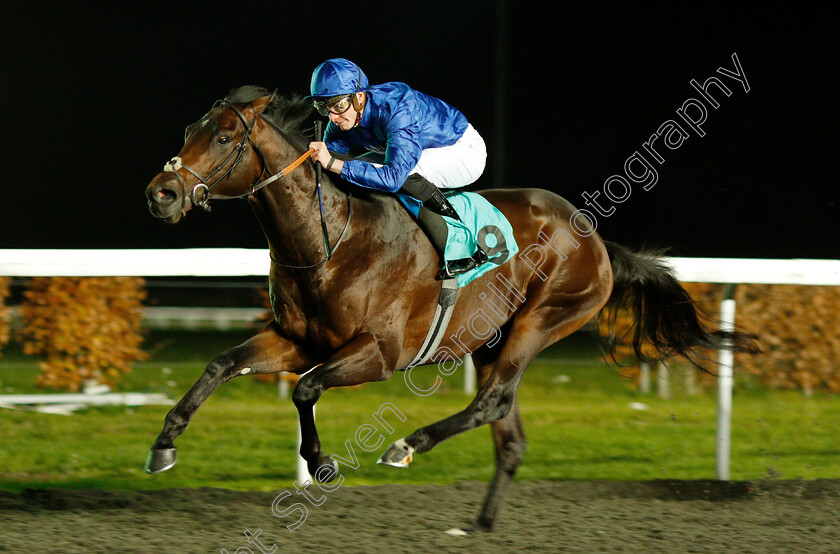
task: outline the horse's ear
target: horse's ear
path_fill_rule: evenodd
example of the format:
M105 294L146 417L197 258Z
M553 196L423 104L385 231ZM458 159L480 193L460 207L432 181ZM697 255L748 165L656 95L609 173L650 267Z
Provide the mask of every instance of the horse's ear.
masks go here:
M276 92L271 95L259 98L255 100L251 103L251 107L258 115L263 113L271 103L276 96Z

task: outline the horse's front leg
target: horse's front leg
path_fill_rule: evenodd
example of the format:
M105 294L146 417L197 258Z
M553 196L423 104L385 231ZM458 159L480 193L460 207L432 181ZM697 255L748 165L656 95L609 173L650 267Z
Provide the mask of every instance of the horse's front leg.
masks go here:
M301 440L300 455L306 460L309 472L314 476L319 468L325 465L337 467L331 458L323 454L315 423L313 408L320 396L329 388L345 386L352 386L368 382L386 380L393 374L399 354L398 342L376 337L369 333L361 333L355 337L332 356L326 362L300 378L293 392L293 401L298 410L301 429ZM326 471L318 475L325 475L325 480L333 480L337 475L337 471Z
M176 450L174 446L174 440L183 433L197 410L219 385L239 375L272 373L283 371L299 373L313 366L315 362L305 355L299 345L281 336L275 324L271 323L253 337L238 346L224 352L218 356L209 364L196 382L166 416L163 429L152 447L146 462L145 469L146 473L159 473L172 467L175 463Z

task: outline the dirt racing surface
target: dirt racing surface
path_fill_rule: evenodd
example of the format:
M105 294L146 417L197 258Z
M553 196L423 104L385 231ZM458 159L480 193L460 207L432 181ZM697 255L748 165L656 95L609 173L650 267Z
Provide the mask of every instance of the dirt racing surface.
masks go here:
M717 552L840 552L840 480L731 482L701 481L603 482L515 482L494 532L455 537L444 532L453 527L467 527L478 513L487 485L470 481L453 485L343 487L327 494L308 488L318 507L301 495L228 491L217 489L179 489L143 492L87 490L29 490L19 493L0 491L0 552L163 552L168 553L221 552L238 553L321 551L360 552ZM306 519L295 505L298 501L307 506ZM285 526L300 523L293 532Z

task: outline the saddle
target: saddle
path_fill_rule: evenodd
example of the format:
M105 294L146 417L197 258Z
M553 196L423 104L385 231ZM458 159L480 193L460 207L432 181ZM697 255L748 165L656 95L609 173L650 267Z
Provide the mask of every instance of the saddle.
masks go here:
M479 244L474 254L465 258L450 260L446 259L445 250L448 234L448 227L446 236L439 240L433 240L433 244L442 244L444 248L438 248L442 261L442 266L436 276L436 280L446 280L468 272L486 263L489 259L483 248ZM422 205L441 216L460 222L461 218L446 197L461 193L458 191L447 191L448 195L436 186L431 195Z
M440 197L445 203L442 210L447 213L437 215L446 225L446 237L442 252L443 266L438 274L437 279L442 281L440 295L433 319L422 347L408 367L412 367L426 363L432 358L447 328L457 297L457 289L506 262L519 251L511 225L503 214L481 195L460 191L453 191L448 194L441 192ZM450 275L444 272L452 269L453 264L461 264L463 260L473 261L473 265L459 266L465 269ZM467 252L476 252L470 256L463 256ZM428 207L424 201L423 208ZM426 219L421 217L417 221Z
M396 196L415 218L426 233L441 258L441 267L436 277L439 281L458 277L458 286L462 286L487 271L505 262L518 250L511 227L504 215L481 196L456 189L441 190L419 174L411 174Z

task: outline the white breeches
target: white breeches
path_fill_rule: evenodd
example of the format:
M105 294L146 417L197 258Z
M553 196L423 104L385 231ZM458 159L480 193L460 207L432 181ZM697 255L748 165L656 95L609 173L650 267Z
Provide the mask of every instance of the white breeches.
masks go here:
M438 148L430 148L423 150L416 166L410 173L416 173L421 175L439 188L461 188L473 183L481 176L485 168L487 155L485 142L470 123L460 139L452 145Z

